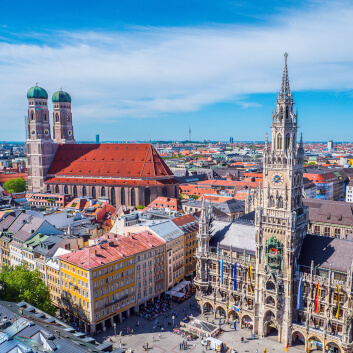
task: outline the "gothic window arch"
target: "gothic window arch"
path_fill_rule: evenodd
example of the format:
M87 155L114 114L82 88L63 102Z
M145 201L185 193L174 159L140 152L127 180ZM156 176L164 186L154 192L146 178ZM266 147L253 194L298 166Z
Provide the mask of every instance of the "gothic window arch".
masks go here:
M131 205L133 206L137 205L136 204L135 190L133 187L131 190Z
M77 198L77 187L78 186L74 185L73 190L73 194L74 198Z
M271 195L269 199L269 207L274 207L274 199L272 195Z
M94 185L92 188L91 195L92 193L92 198L96 198L96 190Z
M116 204L116 200L115 189L113 188L111 188L111 203L114 207Z
M148 206L150 204L151 200L151 193L149 188L148 187L145 191L145 206Z
M83 197L87 196L87 193L86 186L83 186L82 189L82 195Z
M266 284L266 290L275 291L275 285L272 281L268 281Z
M64 187L64 194L68 194L68 187L66 184Z
M290 148L290 135L289 132L286 136L286 150Z
M278 208L283 208L283 198L280 196L278 199L278 203L276 204L278 204Z
M126 201L125 200L125 189L123 188L121 188L121 204L124 205L125 205Z
M280 150L282 149L282 136L283 135L279 134L277 136L277 149Z
M31 111L31 119L33 122L34 118L34 113L35 112Z
M55 121L58 122L59 122L59 115L57 112L55 116Z
M162 195L163 197L167 197L167 190L165 186L162 190Z
M103 186L101 189L101 197L105 197L106 196L105 189Z
M59 187L57 184L55 187L55 193L59 193Z
M51 190L50 185L47 185L47 192L50 193L51 193Z
M281 107L280 110L280 120L283 120L283 107Z
M45 112L44 115L44 120L47 121L47 116Z
M286 121L289 117L289 108L287 105L286 110L286 115L285 113Z

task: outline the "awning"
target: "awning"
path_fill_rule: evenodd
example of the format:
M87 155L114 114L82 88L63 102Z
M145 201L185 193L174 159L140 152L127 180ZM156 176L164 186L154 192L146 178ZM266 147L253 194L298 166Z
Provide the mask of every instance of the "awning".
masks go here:
M177 292L172 296L180 298L184 297L185 294L183 293Z
M171 290L165 293L168 295L173 296L177 293L178 293L178 292L174 290Z
M184 289L186 285L184 285L180 283L181 284L176 285L173 289L175 291L180 291Z
M179 283L185 286L190 284L191 282L186 280L183 280L183 281Z

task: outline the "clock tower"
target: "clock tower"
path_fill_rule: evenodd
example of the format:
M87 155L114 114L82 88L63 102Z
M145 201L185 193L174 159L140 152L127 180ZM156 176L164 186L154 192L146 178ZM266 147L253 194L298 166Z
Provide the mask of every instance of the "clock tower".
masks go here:
M263 189L260 205L255 211L256 243L256 287L255 291L256 313L257 330L261 336L278 334L278 341L286 344L291 342L291 325L295 304L292 299L293 295L293 281L302 242L306 232L308 218L307 211L302 204L303 170L304 152L302 138L297 148L297 140L298 114L293 111L293 96L290 90L287 66L288 53L284 53L285 61L281 89L277 97L275 113L272 113L272 139L270 144L266 138L263 156L263 174L264 178Z

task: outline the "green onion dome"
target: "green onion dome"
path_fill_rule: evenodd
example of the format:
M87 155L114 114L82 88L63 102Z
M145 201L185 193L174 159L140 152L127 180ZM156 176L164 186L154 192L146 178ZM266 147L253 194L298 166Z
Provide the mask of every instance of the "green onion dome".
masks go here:
M66 92L61 90L56 92L55 92L52 97L52 102L55 103L63 102L66 103L71 103L71 96Z
M33 98L48 99L48 94L45 89L42 88L37 85L31 88L27 91L27 98L29 99Z

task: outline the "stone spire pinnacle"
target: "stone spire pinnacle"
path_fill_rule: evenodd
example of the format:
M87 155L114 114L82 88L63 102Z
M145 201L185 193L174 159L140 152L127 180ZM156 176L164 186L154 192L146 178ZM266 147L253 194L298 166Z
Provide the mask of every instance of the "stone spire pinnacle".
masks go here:
M291 95L289 83L288 72L287 65L287 61L288 53L284 53L285 62L284 67L282 82L281 88L280 95L281 98L285 98Z

